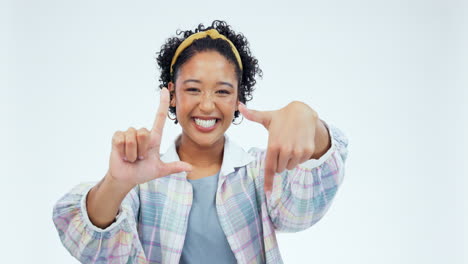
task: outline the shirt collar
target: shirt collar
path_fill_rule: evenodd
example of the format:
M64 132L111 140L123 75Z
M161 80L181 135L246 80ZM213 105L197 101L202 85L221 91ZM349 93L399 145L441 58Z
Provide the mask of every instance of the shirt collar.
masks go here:
M253 156L248 153L225 134L225 141L223 153L223 159L220 172L220 183L222 183L227 175L235 171L235 168L242 167L246 165L255 160ZM169 162L180 161L176 148L176 143L180 135L170 146L167 150L161 157L161 161L167 163ZM187 173L183 172L170 175L168 175L169 177L182 178L186 179L186 174Z

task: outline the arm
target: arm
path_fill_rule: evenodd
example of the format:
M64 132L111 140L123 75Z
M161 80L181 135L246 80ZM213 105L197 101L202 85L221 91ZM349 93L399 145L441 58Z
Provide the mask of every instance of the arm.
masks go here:
M347 150L348 140L339 129L329 125L329 136L331 139L331 147L321 156L317 159L311 159L298 165L291 170L287 170L275 175L271 195L266 202L266 207L271 220L276 230L284 232L295 232L307 229L321 219L330 206L343 179L344 173L344 164L347 157ZM255 171L258 171L258 177L255 178L255 184L258 190L264 198L263 188L265 172L265 161L266 151L255 150L253 154L257 156L257 162Z
M93 224L98 227L104 229L113 223L118 212L121 204L125 197L133 188L133 186L123 184L117 181L107 173L105 177L94 187L90 191L87 196L86 203L88 211L88 216Z
M136 187L129 192L118 207L118 214L114 215L112 224L103 229L93 224L89 216L86 201L91 192L90 191L93 186L90 184L82 184L77 186L64 196L55 204L53 212L53 220L63 244L73 256L83 263L105 263L111 259L115 260L117 259L123 263L130 261L133 263L144 263L145 257L142 247L138 238L137 227L137 217L139 208L138 187Z
M109 164L109 171L101 182L91 189L92 185L79 185L58 201L54 208L53 219L63 244L69 250L71 254L83 263L147 263L137 230L137 218L140 206L139 195L139 185L170 174L192 169L189 164L182 162L163 163L160 159L159 149L166 116L169 105L169 95L167 89L162 89L160 105L151 132L144 128L137 130L130 128L125 132L118 131L114 133Z
M331 147L332 143L331 138L328 127L324 121L320 119L317 119L317 123L314 142L315 142L315 149L314 154L309 158L312 159L318 159L324 155Z

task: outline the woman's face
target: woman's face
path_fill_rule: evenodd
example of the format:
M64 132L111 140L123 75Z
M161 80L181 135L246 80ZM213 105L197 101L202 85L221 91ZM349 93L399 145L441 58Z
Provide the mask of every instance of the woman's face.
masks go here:
M238 97L237 77L235 71L235 66L219 53L215 51L207 51L198 53L181 66L179 70L175 85L171 82L168 87L171 92L175 91L171 102L171 106L175 106L177 118L183 130L183 135L198 145L205 147L209 147L223 139L224 133L229 127L234 117L234 113L237 109Z

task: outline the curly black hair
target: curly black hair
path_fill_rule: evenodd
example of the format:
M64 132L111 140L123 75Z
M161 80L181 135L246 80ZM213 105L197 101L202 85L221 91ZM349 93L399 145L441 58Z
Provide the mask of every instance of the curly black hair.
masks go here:
M215 20L210 26L205 28L204 24L200 24L193 30L177 30L176 34L181 36L168 38L166 43L162 45L160 52L157 53L157 61L160 71L160 83L159 88L168 87L169 82L175 83L180 67L192 57L196 54L203 51L217 51L236 67L236 74L238 78L238 100L244 104L248 101L252 100L252 94L256 81L255 76L263 77L263 73L258 64L258 61L251 53L247 39L242 33L236 33L225 21ZM215 29L221 34L228 38L235 46L241 58L243 70L241 70L229 43L225 40L208 37L196 40L180 54L173 66L173 75L170 68L171 62L177 48L186 38L195 33L208 30ZM172 114L176 114L176 108L171 106L169 110ZM234 113L236 119L239 115L239 110Z

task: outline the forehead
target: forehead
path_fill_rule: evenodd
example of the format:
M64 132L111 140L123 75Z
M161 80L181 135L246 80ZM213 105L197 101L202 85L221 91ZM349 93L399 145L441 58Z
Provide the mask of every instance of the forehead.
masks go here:
M203 83L215 83L221 81L227 81L237 86L237 80L236 76L235 67L232 63L219 53L215 51L207 51L205 52L200 52L196 54L181 66L179 70L176 82L182 82L187 79L194 79L199 80Z

